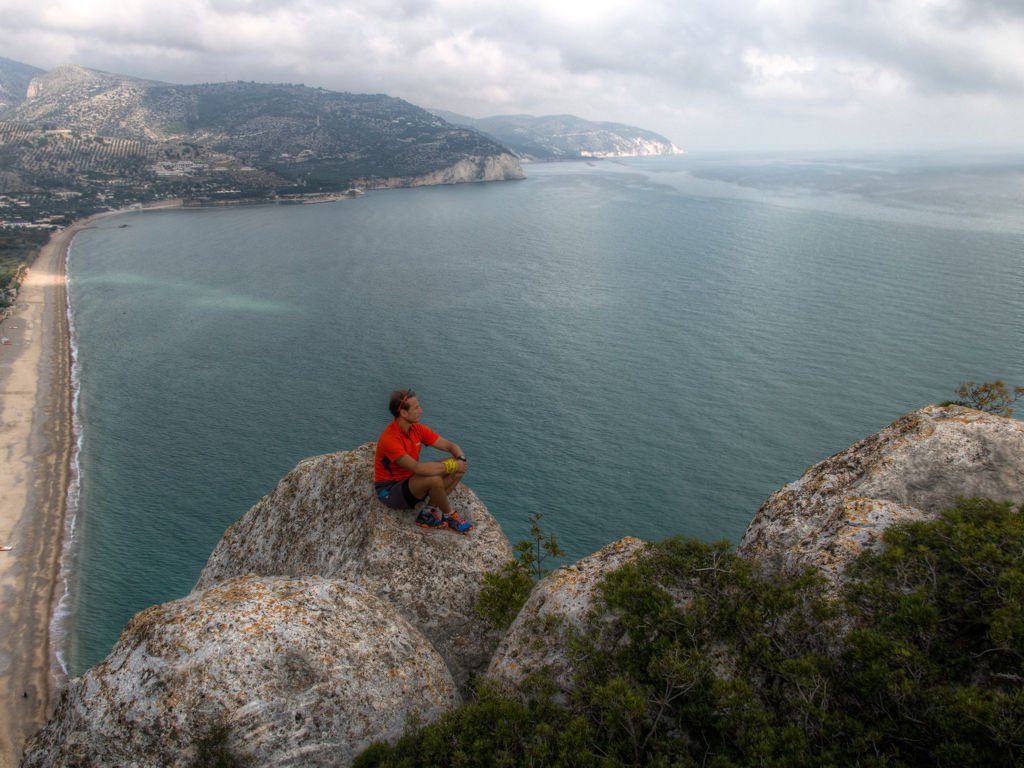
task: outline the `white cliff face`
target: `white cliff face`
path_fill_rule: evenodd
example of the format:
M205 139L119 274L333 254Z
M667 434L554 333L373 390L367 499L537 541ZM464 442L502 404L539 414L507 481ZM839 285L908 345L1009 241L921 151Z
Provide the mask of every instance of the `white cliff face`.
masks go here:
M669 142L646 139L639 137L619 137L608 142L611 146L595 150L582 149L579 153L581 157L600 158L634 157L670 155L680 155L685 154L684 150Z
M521 180L525 178L519 159L510 154L504 153L499 155L465 158L451 166L431 173L413 177L398 177L381 180L370 185L379 188L398 188L495 181Z
M22 765L26 768L52 768L56 766L130 766L160 768L211 764L216 751L252 766L345 766L373 741L397 739L410 715L429 723L459 703L459 693L442 660L427 640L384 601L348 584L322 579L263 579L247 575L139 613L128 625L108 658L71 683L51 721L29 743Z
M884 530L897 522L936 518L940 512L953 506L959 497L984 497L1024 504L1024 423L958 406L928 406L908 415L849 448L811 467L800 479L778 490L760 507L738 547L739 554L759 558L770 571L786 573L813 565L834 581L839 579L847 564L863 550L877 545Z
M355 450L307 459L281 480L276 488L226 531L201 574L197 590L241 574L299 577L317 576L351 582L389 602L436 646L460 685L486 665L498 636L473 610L486 573L498 571L514 554L497 521L469 488L461 484L450 499L457 510L477 524L468 536L444 530L425 530L413 525L414 512L389 510L374 499L372 492L374 443L368 443Z
M476 119L442 111L437 113L449 122L470 127L496 139L524 159L544 161L579 158L604 158L685 154L682 150L665 137L652 131L620 123L590 121L571 115L550 115L537 117L529 115L504 115Z

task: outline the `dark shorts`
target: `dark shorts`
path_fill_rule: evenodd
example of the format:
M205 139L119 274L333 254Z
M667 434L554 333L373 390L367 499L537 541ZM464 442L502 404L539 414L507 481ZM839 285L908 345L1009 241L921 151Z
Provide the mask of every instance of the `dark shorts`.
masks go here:
M389 508L396 509L411 509L422 500L413 495L409 487L408 479L400 481L386 481L375 483L374 491L379 501Z

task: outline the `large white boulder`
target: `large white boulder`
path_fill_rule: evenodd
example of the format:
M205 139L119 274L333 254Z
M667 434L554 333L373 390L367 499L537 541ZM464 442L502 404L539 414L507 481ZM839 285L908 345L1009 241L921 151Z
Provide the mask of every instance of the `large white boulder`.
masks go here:
M1024 423L964 407L932 405L906 415L885 428L808 469L802 477L778 490L760 507L741 540L739 554L758 558L770 572L788 573L813 565L834 581L839 580L847 564L865 549L876 546L884 530L895 523L933 518L954 505L959 497L984 497L1024 504Z
M560 567L542 580L534 587L528 600L504 636L487 669L486 676L507 692L514 692L529 676L541 673L548 675L562 694L573 691L575 670L570 651L572 635L584 628L589 613L597 597L597 587L606 575L637 559L646 544L637 538L626 537L571 565Z
M387 509L372 494L372 469L375 444L368 443L355 450L306 459L280 481L277 487L227 530L201 574L196 589L200 589L240 574L345 579L388 601L434 643L460 685L485 666L500 635L474 612L484 575L499 570L514 554L497 521L469 488L461 484L450 499L457 510L477 524L468 536L446 530L422 529L413 524L415 513Z
M387 603L344 582L315 579L298 580L242 576L194 593L183 599L146 609L129 622L109 657L71 682L50 722L29 742L22 765L26 768L52 768L56 766L178 767L209 764L219 752L250 766L345 766L373 740L392 740L400 736L408 717L430 722L460 703L455 682L431 644Z

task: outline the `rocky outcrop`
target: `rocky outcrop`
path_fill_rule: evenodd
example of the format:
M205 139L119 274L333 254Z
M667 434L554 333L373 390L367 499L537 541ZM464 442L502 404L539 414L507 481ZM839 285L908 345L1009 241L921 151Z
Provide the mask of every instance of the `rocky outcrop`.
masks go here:
M385 602L348 584L320 579L262 579L249 576L230 580L179 600L145 610L130 621L109 657L70 684L49 724L30 741L22 766L33 768L60 766L136 766L140 768L225 764L216 758L228 756L242 764L265 766L343 766L374 740L398 738L409 715L429 723L460 701L454 682L429 642Z
M24 100L33 78L43 73L42 69L4 58L0 56L0 117L6 110L16 106Z
M448 167L423 175L412 177L397 177L376 181L363 181L364 185L382 188L397 188L494 181L520 180L525 178L519 159L508 153L465 158Z
M811 467L800 479L776 491L759 509L737 548L741 555L757 557L772 572L789 572L813 565L834 581L858 553L877 544L884 529L897 522L934 518L943 510L953 506L959 497L987 497L1002 501L1024 502L1024 423L958 406L928 406L893 422L890 426Z
M17 121L28 123L51 123L86 133L128 137L145 140L156 137L154 131L147 129L146 91L158 83L67 64L33 78L28 87L25 100L19 105L16 115Z
M201 574L196 589L201 589L239 574L340 579L351 582L389 602L436 646L460 685L486 665L498 636L474 610L485 573L498 571L514 554L500 526L470 489L461 484L451 498L454 507L478 525L469 536L441 530L425 530L413 525L414 513L389 510L372 498L373 442L354 450L307 459L281 480L277 487L227 530Z
M211 763L219 752L254 765L346 765L373 740L396 738L410 714L427 723L458 703L460 686L479 670L509 693L540 672L565 696L574 690L573 634L587 626L603 577L642 557L644 542L625 538L541 580L491 657L489 651L499 639L473 611L485 574L499 571L513 552L496 521L470 489L461 485L451 498L458 509L478 524L472 535L422 530L412 524L413 513L387 510L372 498L373 443L354 450L306 459L223 535L190 597L143 611L130 622L109 658L70 684L52 720L28 745L24 766L118 765L177 766ZM1024 423L957 406L928 406L810 468L799 480L780 489L761 506L742 540L738 553L758 559L768 571L782 574L814 565L836 582L856 554L877 544L884 529L897 522L933 518L961 497L981 496L1024 504ZM685 588L673 597L684 609L689 599ZM724 655L718 660L726 677L732 661Z
M569 653L571 634L582 629L595 600L597 586L606 575L635 560L646 545L640 539L626 537L571 565L559 568L536 585L527 602L503 638L485 674L505 691L512 691L531 675L545 672L563 694L572 691L574 667Z

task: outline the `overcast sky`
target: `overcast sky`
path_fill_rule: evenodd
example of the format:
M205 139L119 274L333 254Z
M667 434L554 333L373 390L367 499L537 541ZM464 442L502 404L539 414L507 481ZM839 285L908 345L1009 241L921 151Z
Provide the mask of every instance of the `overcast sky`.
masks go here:
M574 114L588 119L624 122L661 132L682 148L694 151L726 149L1024 147L1024 0L585 0L134 0L0 0L0 55L47 69L66 63L177 83L247 80L296 83L354 92L388 93L428 108L443 108L477 117L509 113Z

